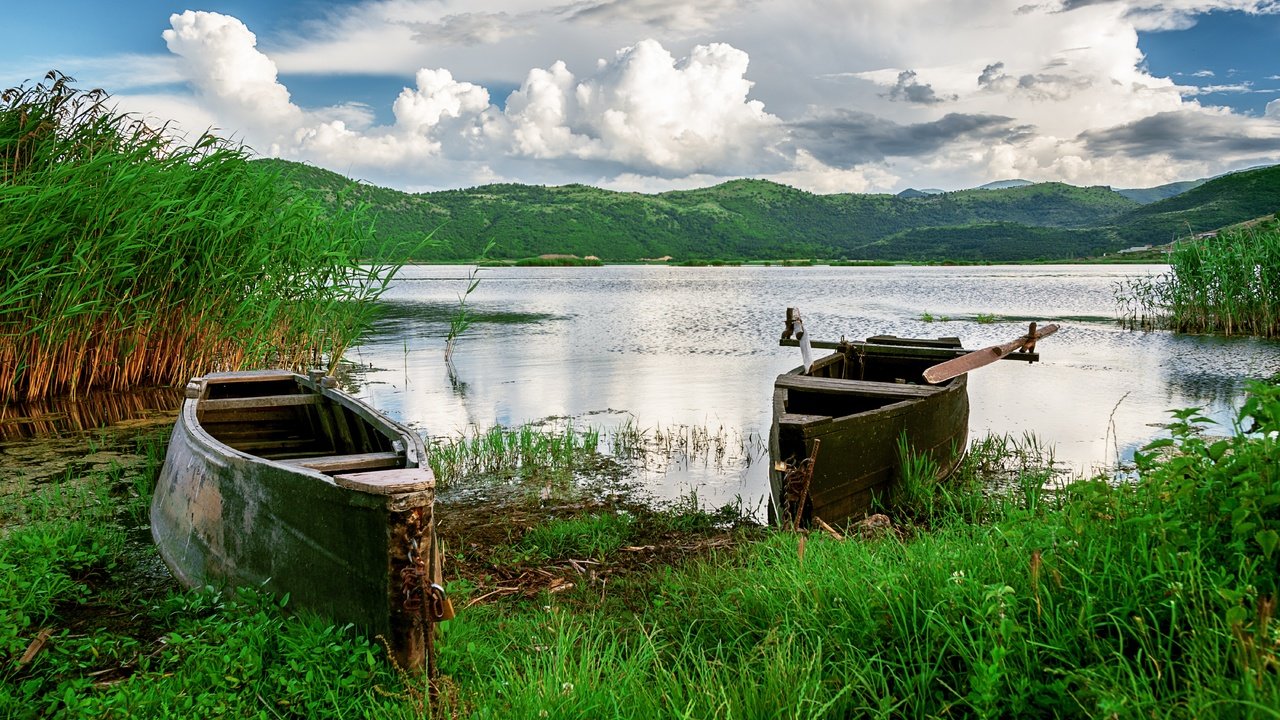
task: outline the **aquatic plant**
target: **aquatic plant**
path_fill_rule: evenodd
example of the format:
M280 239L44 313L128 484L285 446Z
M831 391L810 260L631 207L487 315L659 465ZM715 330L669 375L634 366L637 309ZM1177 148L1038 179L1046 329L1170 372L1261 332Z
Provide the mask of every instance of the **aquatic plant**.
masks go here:
M249 162L249 150L206 133L191 141L114 109L106 92L77 90L71 79L54 72L38 84L13 87L0 93L0 274L0 398L31 400L99 388L118 390L142 384L177 384L198 373L263 365L301 367L336 359L368 322L368 301L384 289L394 265L361 265L361 252L372 238L371 222L360 207L333 211L262 164Z
M1227 230L1214 236L1182 241L1176 244L1169 258L1170 270L1161 276L1129 279L1117 285L1114 292L1122 322L1134 328L1167 328L1182 332L1231 334L1280 337L1280 228L1274 223L1266 223L1258 227Z

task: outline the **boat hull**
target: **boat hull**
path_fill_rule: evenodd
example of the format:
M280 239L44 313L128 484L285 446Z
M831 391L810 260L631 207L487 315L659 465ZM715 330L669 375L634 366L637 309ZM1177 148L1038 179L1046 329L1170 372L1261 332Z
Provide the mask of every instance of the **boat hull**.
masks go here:
M838 352L817 361L809 374L798 368L780 376L775 383L770 444L771 461L771 516L779 521L817 517L834 525L859 520L875 509L889 506L902 474L902 441L913 456L926 455L936 464L939 477L949 475L962 459L967 441L969 411L966 375L936 386L926 385L918 375L938 360L931 357L913 357L905 346L898 355L858 356L855 351ZM803 498L787 484L787 472L778 465L794 468L812 453L817 440L821 442ZM937 347L960 346L957 339L935 341L906 341Z
M289 596L289 607L307 609L340 623L350 623L387 639L398 661L411 668L424 664L428 623L418 603L405 603L404 568L414 572L431 543L434 482L425 466L425 452L417 436L348 396L297 375L288 377L298 391L272 396L306 409L291 415L277 406L245 407L254 401L248 380L239 380L239 400L212 400L234 408L210 410L210 388L235 374L209 376L196 397L186 399L174 428L151 508L152 534L161 555L175 578L188 587L252 587ZM310 435L315 449L299 454L303 442L296 439L254 440L254 431L269 427L277 434ZM347 432L335 438L323 433L322 414L331 426L340 419ZM274 458L234 446L275 445ZM375 468L347 474L335 457L349 466L380 464ZM322 457L324 443L341 445L345 435L352 443ZM406 479L405 472L412 473L408 483L375 485L378 478ZM276 373L270 389L275 392L289 385Z

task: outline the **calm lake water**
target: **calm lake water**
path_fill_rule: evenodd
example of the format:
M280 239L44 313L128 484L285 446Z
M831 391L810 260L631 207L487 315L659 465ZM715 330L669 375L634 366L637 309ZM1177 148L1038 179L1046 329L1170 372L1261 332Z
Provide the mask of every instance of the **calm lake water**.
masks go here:
M349 354L368 369L355 375L350 389L376 407L431 436L452 436L472 428L515 426L557 417L605 429L630 421L642 428L701 428L747 448L747 456L723 464L695 458L653 467L643 479L655 496L672 497L696 490L703 501L716 504L740 497L753 506L768 492L760 439L769 433L771 386L775 376L799 364L799 349L778 346L786 307L799 307L813 339L859 339L878 334L922 337L957 336L971 349L1016 339L1030 320L1059 323L1063 329L1040 344L1041 363L1001 362L970 374L971 439L990 433L1034 436L1054 449L1055 460L1081 474L1114 465L1160 434L1169 410L1197 405L1228 426L1246 378L1270 375L1280 369L1280 343L1127 331L1116 325L1113 289L1124 277L1160 274L1165 266L807 267L722 267L484 268L479 286L466 300L478 319L457 343L451 374L443 359L444 337L471 268L463 266L408 267L384 297L387 312L367 342ZM995 315L995 322L978 323L979 315Z

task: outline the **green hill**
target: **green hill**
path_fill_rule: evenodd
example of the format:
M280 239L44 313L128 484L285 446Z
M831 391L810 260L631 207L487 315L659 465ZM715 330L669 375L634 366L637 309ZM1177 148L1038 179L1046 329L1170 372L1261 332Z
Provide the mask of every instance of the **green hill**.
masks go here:
M1113 223L1116 234L1127 245L1164 244L1178 238L1215 230L1236 223L1280 211L1280 165L1222 175L1176 196L1140 207L1117 217Z
M1098 254L1134 244L1168 242L1168 233L1189 227L1211 229L1280 209L1280 172L1275 167L1221 177L1176 197L1145 205L1107 188L1044 183L923 195L853 194L818 195L764 180L735 180L708 188L652 194L617 192L581 185L551 187L507 184L416 194L352 183L336 173L287 161L263 160L264 166L280 169L294 182L317 192L326 202L365 203L374 211L376 244L369 253L403 253L434 231L432 244L416 252L415 259L426 261L463 261L476 258L491 240L495 242L491 258L515 259L551 253L597 256L607 261L630 261L671 255L678 260L816 257L858 259L967 260L986 261L1070 258Z

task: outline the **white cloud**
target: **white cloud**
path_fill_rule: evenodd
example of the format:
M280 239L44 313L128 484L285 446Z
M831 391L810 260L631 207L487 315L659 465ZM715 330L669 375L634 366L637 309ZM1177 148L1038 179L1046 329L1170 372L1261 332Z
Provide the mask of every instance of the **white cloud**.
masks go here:
M601 61L594 75L578 82L562 62L547 70L532 70L523 85L508 99L505 114L512 126L513 148L517 153L538 158L571 157L586 160L606 160L663 175L742 170L754 165L758 170L783 138L779 121L765 111L762 103L747 98L752 84L745 78L748 62L746 53L723 44L695 47L690 57L678 61L656 41L647 40L619 51L611 61Z
M1264 115L1268 118L1280 119L1280 99L1269 101L1266 105Z

